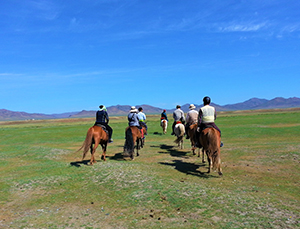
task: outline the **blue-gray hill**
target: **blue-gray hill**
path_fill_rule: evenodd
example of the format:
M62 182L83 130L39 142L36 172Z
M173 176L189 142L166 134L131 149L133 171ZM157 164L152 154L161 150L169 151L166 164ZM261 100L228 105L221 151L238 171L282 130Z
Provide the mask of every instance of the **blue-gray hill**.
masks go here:
M300 107L300 98L295 97L287 98L277 97L270 100L265 99L253 98L241 103L223 105L223 106L213 103L212 104L216 109L218 111L250 110L265 109L287 108L291 108ZM96 110L87 111L83 110L79 112L71 112L59 114L52 114L50 115L38 113L30 113L14 111L10 111L5 109L0 109L0 121L22 120L43 119L73 118L90 117L95 117ZM116 105L107 107L108 112L110 116L120 116L128 114L131 106L129 105ZM158 114L162 112L163 108L154 107L149 105L144 104L142 105L136 105L136 107L143 107L145 114ZM182 110L186 113L189 109L189 104L182 105ZM197 110L203 105L201 104L194 104ZM167 113L171 113L175 110L175 106L174 109L167 110Z

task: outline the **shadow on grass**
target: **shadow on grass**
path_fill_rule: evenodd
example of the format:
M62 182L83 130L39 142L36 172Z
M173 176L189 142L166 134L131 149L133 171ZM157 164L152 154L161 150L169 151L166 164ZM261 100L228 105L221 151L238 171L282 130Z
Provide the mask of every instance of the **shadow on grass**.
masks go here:
M188 157L187 154L189 152L186 152L179 150L177 146L173 146L162 144L159 146L149 146L152 147L158 147L163 150L164 150L166 151L157 152L160 153L167 153L174 157Z
M160 135L161 137L162 133L156 132L155 132L152 134L156 135Z
M173 160L173 163L162 162L158 162L163 165L173 166L177 170L188 175L189 175L197 176L202 178L219 177L217 176L211 175L205 172L202 172L198 170L201 167L205 167L205 164L199 165L198 165L194 163L184 162L181 160Z
M88 162L89 164L90 160L82 160L84 161L80 161L72 162L70 164L71 166L80 167L81 167L82 163L84 165L89 165Z
M116 160L121 161L119 160L124 160L123 153L117 153L113 156L106 156L106 158L108 158L112 160Z

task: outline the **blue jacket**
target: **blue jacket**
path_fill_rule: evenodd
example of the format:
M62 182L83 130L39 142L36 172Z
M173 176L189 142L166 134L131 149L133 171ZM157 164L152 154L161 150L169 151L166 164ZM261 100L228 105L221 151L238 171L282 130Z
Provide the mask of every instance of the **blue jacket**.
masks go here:
M128 116L129 126L140 126L139 124L139 120L136 113L129 113Z

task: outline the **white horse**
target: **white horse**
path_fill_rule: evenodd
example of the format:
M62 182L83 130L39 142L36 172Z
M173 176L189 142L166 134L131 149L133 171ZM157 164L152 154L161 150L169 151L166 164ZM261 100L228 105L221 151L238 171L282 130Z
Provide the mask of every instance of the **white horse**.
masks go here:
M179 123L175 125L174 130L175 136L178 138L173 142L177 143L179 148L182 149L183 149L183 140L185 132L185 126L181 123Z
M166 119L162 119L164 120L161 120L161 126L163 130L163 133L166 134L167 132L168 121Z

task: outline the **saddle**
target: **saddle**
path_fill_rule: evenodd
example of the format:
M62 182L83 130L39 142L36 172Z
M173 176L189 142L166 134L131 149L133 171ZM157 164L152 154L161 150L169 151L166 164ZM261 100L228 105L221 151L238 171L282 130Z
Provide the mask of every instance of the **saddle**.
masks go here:
M212 125L206 125L202 130L202 131L207 128L214 128L214 126Z

